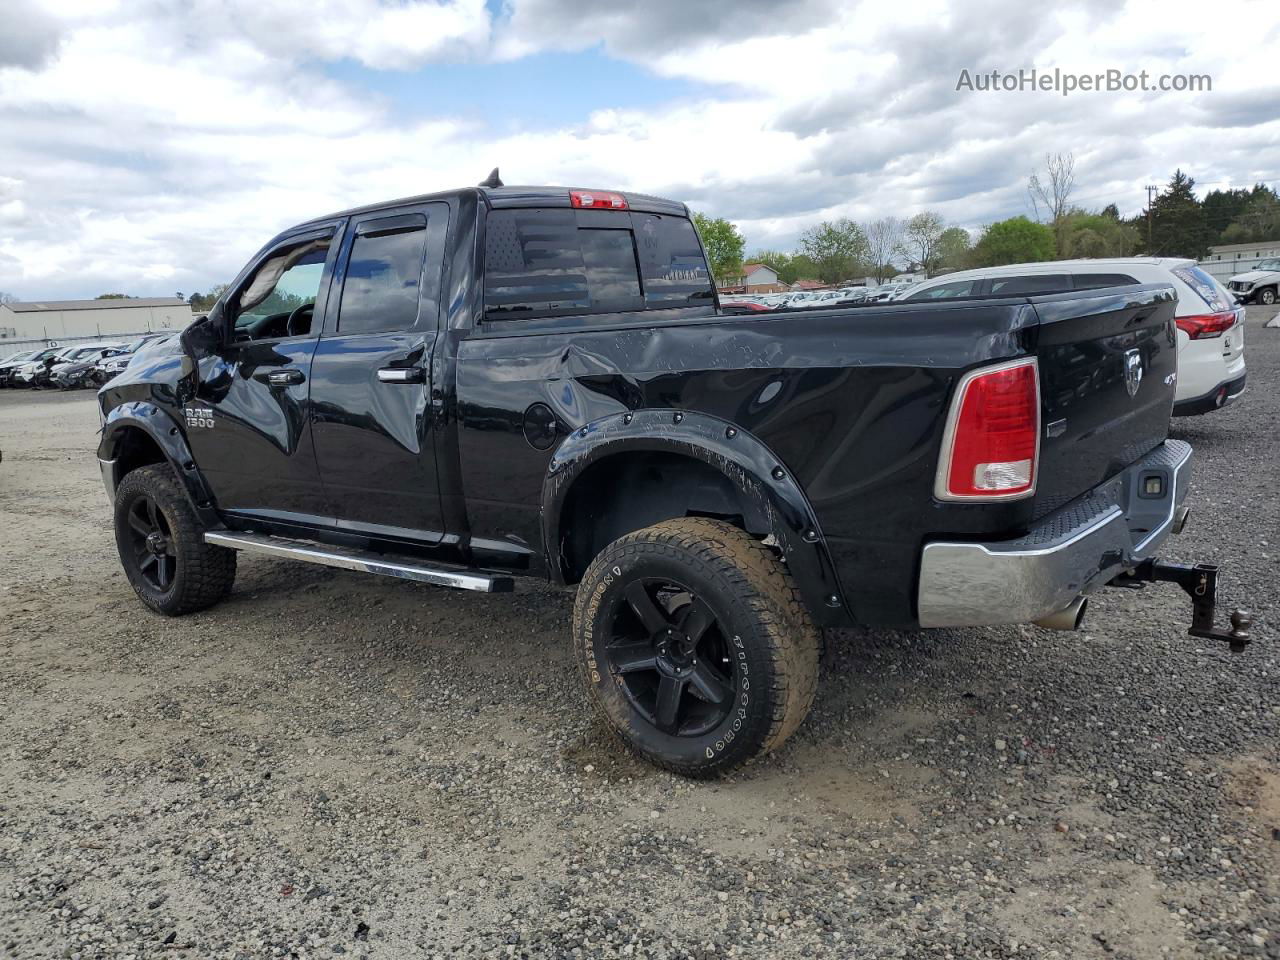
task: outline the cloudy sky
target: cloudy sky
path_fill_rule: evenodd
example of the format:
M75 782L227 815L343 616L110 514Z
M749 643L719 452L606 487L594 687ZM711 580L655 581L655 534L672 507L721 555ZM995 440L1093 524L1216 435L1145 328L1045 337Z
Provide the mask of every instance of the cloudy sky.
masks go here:
M928 207L969 228L1029 210L1026 177L1048 151L1074 151L1080 204L1140 210L1146 183L1162 183L1180 165L1203 187L1280 183L1280 6L1273 1L1066 0L1052 7L1020 0L915 3L735 0L651 0L615 5L594 0L0 0L0 289L27 299L91 296L112 290L142 296L187 293L230 279L253 251L283 226L336 208L474 183L500 164L505 181L630 189L673 197L737 222L752 247L789 247L804 228L825 218L906 215ZM1211 92L984 92L956 89L961 73L1056 68L1079 75L1107 71L1212 75Z

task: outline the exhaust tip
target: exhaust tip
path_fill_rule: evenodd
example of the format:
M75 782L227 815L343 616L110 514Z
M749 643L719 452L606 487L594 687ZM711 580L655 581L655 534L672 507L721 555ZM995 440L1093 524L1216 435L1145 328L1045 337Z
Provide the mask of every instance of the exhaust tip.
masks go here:
M1035 621L1035 625L1046 629L1074 631L1080 628L1087 609L1088 601L1086 597L1081 596L1061 610Z
M1173 534L1181 534L1184 530L1188 522L1191 510L1190 506L1183 506L1176 511L1172 528Z

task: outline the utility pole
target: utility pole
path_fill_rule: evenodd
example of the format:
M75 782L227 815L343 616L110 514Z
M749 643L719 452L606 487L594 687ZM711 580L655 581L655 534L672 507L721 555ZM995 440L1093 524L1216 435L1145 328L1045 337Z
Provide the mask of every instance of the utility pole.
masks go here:
M1154 255L1152 235L1152 225L1153 221L1152 212L1153 194L1158 192L1159 187L1155 185L1147 185L1145 188L1148 194L1147 218L1148 232L1148 255Z

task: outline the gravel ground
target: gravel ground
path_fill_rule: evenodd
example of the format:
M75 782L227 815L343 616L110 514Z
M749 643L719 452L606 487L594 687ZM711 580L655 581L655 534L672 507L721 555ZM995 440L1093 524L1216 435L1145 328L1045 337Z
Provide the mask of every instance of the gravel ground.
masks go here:
M233 596L213 611L174 621L146 613L120 574L93 453L96 418L89 396L0 391L0 957L911 957L1280 957L1280 705L1275 625L1280 615L1280 331L1263 330L1264 310L1250 309L1248 394L1225 412L1175 423L1174 434L1196 445L1193 524L1168 555L1224 563L1224 601L1253 607L1256 643L1242 656L1186 637L1189 605L1175 586L1105 592L1079 635L1024 628L835 635L814 714L783 751L715 784L685 782L617 753L589 715L567 652L571 596L535 586L509 596L474 595L245 556Z

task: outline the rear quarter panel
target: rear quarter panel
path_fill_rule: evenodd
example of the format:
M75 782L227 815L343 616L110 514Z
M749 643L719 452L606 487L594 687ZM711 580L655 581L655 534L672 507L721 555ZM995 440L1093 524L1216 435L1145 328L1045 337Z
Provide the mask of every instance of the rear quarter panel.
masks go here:
M475 536L507 538L516 546L538 546L541 490L552 453L528 444L523 435L524 412L537 403L548 406L566 434L604 416L644 408L698 411L734 423L763 442L801 486L815 510L854 620L864 623L910 623L919 549L930 533L972 534L1011 533L1028 523L1032 507L1028 501L989 505L941 504L931 494L947 399L959 375L975 365L1027 355L1034 333L1035 313L1027 303L907 304L791 312L752 317L708 317L655 326L620 328L590 317L525 335L516 323L482 326L457 345L457 433L462 483Z

